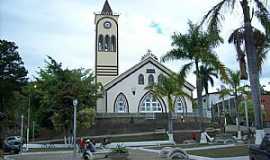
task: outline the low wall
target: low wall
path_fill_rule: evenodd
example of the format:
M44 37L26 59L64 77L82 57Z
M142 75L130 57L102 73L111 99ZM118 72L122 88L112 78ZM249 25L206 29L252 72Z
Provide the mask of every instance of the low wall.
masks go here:
M148 115L143 117L136 115L135 116L131 114L132 115L122 115L122 117L117 116L105 117L97 117L97 118L93 127L89 129L85 129L81 131L83 134L95 136L95 135L114 134L132 133L145 132L149 132L158 130L163 129L167 129L168 123L166 114L157 114L153 116ZM202 118L189 116L175 116L174 119L174 125L173 125L175 130L196 130L200 129L200 125L202 122L203 128L206 128L210 122L210 120L206 118Z
M148 132L152 132L163 131L167 130L168 123L166 114L106 114L97 115L94 125L90 128L81 129L77 129L77 137L92 136L110 135L123 134L133 133ZM187 115L189 116L178 115L174 115L174 130L183 130L192 132L192 130L200 130L200 125L202 122L203 128L206 128L210 122L210 119L205 118L201 118L197 116ZM46 130L41 132L39 137L36 138L36 140L41 140L52 139L63 138L63 133L57 133L54 131ZM183 140L183 138L179 137L181 135L186 136L191 140L191 133L186 132L179 134L177 133L179 141L178 142Z

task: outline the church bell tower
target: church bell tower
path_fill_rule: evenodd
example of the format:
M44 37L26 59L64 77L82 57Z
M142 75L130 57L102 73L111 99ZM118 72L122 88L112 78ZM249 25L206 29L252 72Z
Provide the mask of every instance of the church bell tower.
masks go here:
M118 14L114 14L107 0L106 0L103 7L102 11L99 13L95 13L96 38L95 41L95 64L96 82L100 82L104 85L109 82L117 76L118 76L119 71L118 50L118 19L119 15Z

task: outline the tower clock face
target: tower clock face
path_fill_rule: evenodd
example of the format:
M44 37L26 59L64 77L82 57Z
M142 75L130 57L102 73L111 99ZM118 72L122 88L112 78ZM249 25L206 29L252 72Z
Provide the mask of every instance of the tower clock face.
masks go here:
M110 29L112 25L111 22L107 21L105 21L103 25L104 25L104 28L109 29Z

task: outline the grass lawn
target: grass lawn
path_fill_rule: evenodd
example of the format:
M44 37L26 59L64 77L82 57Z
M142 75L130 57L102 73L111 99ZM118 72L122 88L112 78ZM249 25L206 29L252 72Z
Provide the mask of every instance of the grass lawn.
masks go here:
M242 146L238 146L234 147L221 148L215 149L204 150L188 151L188 154L200 156L214 158L229 157L246 156L248 155L248 146L246 145Z
M188 148L203 147L216 145L218 144L203 144L197 143L195 144L183 144L169 145L163 145L159 146L147 147L146 148L150 149L159 150L165 147L177 147L185 149L183 148Z
M134 136L126 136L116 137L112 137L111 140L113 142L133 142L136 141L134 142L138 141L136 142L143 141L148 141L163 140L168 140L168 138L167 134L150 134L152 135L148 135Z
M74 149L72 148L45 148L47 149L43 148L33 148L35 149L31 149L30 152L45 152L60 151L71 151Z

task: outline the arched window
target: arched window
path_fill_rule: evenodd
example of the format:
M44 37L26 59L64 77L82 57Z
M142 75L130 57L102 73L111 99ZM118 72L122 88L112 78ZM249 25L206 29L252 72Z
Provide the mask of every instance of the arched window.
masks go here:
M178 113L186 113L187 112L186 107L184 103L184 102L183 98L179 97L176 97L175 102L175 112Z
M126 98L124 94L122 93L120 93L117 97L114 104L115 112L119 113L123 113L128 112L128 103Z
M153 85L154 83L154 77L151 73L148 77L148 85Z
M149 92L150 93L148 93L144 96L140 102L139 107L139 112L163 112L163 111L160 101Z
M111 51L115 52L116 50L116 37L113 35L111 38Z
M158 77L158 83L161 83L164 77L163 73L162 75L161 73Z
M104 40L103 35L99 35L98 42L98 50L101 51L103 50L104 46L103 47L104 43Z
M110 38L107 34L105 37L105 46L104 47L105 51L110 51Z
M143 85L144 83L144 78L143 74L140 74L138 78L138 83L139 85Z

